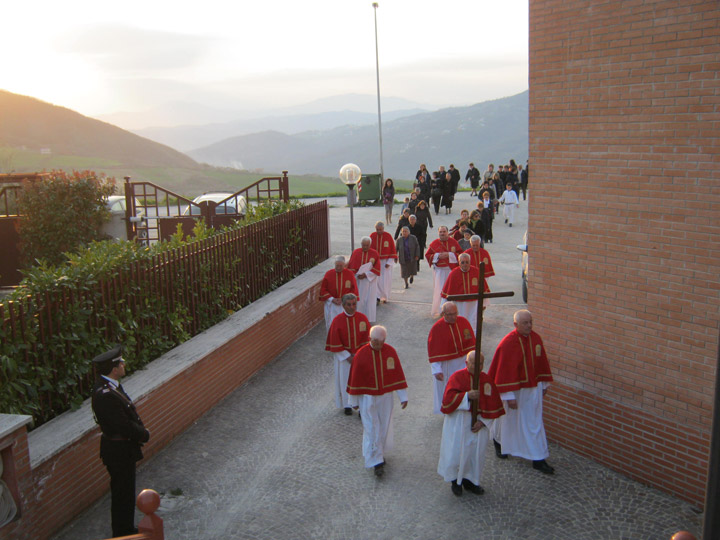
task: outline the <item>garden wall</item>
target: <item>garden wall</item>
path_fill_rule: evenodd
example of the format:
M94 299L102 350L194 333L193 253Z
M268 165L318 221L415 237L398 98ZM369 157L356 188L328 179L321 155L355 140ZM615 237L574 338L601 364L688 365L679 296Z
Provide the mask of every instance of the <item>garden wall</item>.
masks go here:
M326 261L291 281L215 326L174 349L123 381L123 386L136 403L138 411L151 433L151 440L144 448L145 459L155 454L196 420L323 319L323 304L318 301L320 282L325 271L332 267L332 261ZM12 454L15 465L12 480L17 486L22 514L20 519L0 529L0 539L46 539L109 489L109 477L99 458L99 429L93 421L90 405L87 400L79 410L64 414L28 434L25 428L26 417L3 415L0 419L0 449L4 456ZM12 427L2 429L4 423Z

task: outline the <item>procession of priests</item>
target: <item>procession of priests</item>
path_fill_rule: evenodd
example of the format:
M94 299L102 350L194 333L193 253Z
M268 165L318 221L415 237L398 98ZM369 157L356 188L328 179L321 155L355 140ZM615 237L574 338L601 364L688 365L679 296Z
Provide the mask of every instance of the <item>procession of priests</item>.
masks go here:
M484 365L485 355L479 349L478 324L482 324L482 313L490 304L487 278L495 275L490 255L477 234L470 237L470 248L463 251L444 226L438 226L438 238L431 242L425 254L433 282L431 316L436 319L427 336L427 357L430 369L429 385L413 391L433 393L432 413L443 418L437 472L450 486L453 495L460 496L466 491L478 495L485 493L481 483L486 451L491 444L497 459L504 460L513 457L531 461L533 469L552 475L555 469L547 463L548 446L543 423L543 399L553 378L542 339L532 328L532 314L526 310L518 310L513 317L514 329L499 342L488 367ZM343 256L334 259L334 268L325 274L320 289L320 299L324 304L327 335L325 349L333 356L335 405L349 417L355 409L362 423L362 454L365 467L381 478L385 473L388 453L393 448L393 418L396 397L402 409L408 406L408 385L402 365L403 345L421 336L392 336L384 326L376 324L378 304L390 302L393 265L397 260L397 245L382 223L377 221L374 233L361 239L361 246L353 251L347 265ZM506 296L512 293L498 293L493 296Z

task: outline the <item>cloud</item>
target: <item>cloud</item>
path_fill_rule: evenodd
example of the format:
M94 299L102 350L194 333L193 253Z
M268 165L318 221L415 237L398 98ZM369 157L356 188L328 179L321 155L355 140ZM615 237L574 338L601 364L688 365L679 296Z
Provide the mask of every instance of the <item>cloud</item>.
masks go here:
M81 57L103 70L118 75L130 75L134 76L147 72L179 70L197 65L214 43L214 38L194 35L143 29L128 26L103 24L83 27L75 33L63 35L57 39L54 45L58 50Z

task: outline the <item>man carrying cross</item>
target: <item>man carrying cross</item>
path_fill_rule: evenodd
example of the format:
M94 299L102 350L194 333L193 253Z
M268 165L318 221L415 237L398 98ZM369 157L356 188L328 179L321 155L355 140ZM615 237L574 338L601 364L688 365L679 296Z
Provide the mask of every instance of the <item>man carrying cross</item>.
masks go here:
M507 297L514 296L514 291L487 293L486 294L483 287L478 287L478 291L476 295L450 295L447 299L451 301L472 299L476 297L478 302L477 317L478 323L476 328L475 347L475 353L479 357L482 339L483 315L483 311L482 306L485 298ZM472 389L475 390L479 388L480 369L476 369L473 374ZM471 409L472 413L471 426L476 424L478 413L477 402L473 401ZM485 263L481 262L479 269L479 278L484 281L485 273Z
M462 496L463 488L475 494L482 494L484 491L480 483L489 436L489 430L494 420L505 414L500 396L491 378L485 373L479 373L479 389L471 390L475 370L481 371L485 358L480 352L480 361L476 363L476 352L472 351L467 354L465 361L466 368L457 371L450 377L444 394L441 411L444 415L440 454L437 471L445 480L450 482L453 495ZM478 413L481 417L472 424L471 403L477 403Z

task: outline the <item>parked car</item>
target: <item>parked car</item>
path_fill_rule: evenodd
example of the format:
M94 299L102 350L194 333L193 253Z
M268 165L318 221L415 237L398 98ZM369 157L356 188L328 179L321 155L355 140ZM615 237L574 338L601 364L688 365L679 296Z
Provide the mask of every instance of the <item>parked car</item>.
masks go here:
M106 205L111 214L111 218L109 222L105 223L102 228L103 233L109 237L120 240L128 240L125 221L126 215L126 199L124 195L112 195L107 198ZM136 209L142 207L140 201L136 199L135 202ZM137 217L143 217L143 210L137 210ZM141 231L146 235L147 230ZM138 231L138 236L141 236L140 231Z
M517 249L522 252L521 266L522 288L522 294L523 302L527 303L528 297L528 232L526 231L523 238L523 244L517 245Z
M198 204L203 202L210 201L217 203L224 202L223 204L216 207L215 211L216 215L233 214L245 215L247 208L247 203L245 197L241 195L234 196L234 193L226 192L208 192L195 198L192 202ZM200 215L200 210L197 206L191 205L184 210L184 215Z

